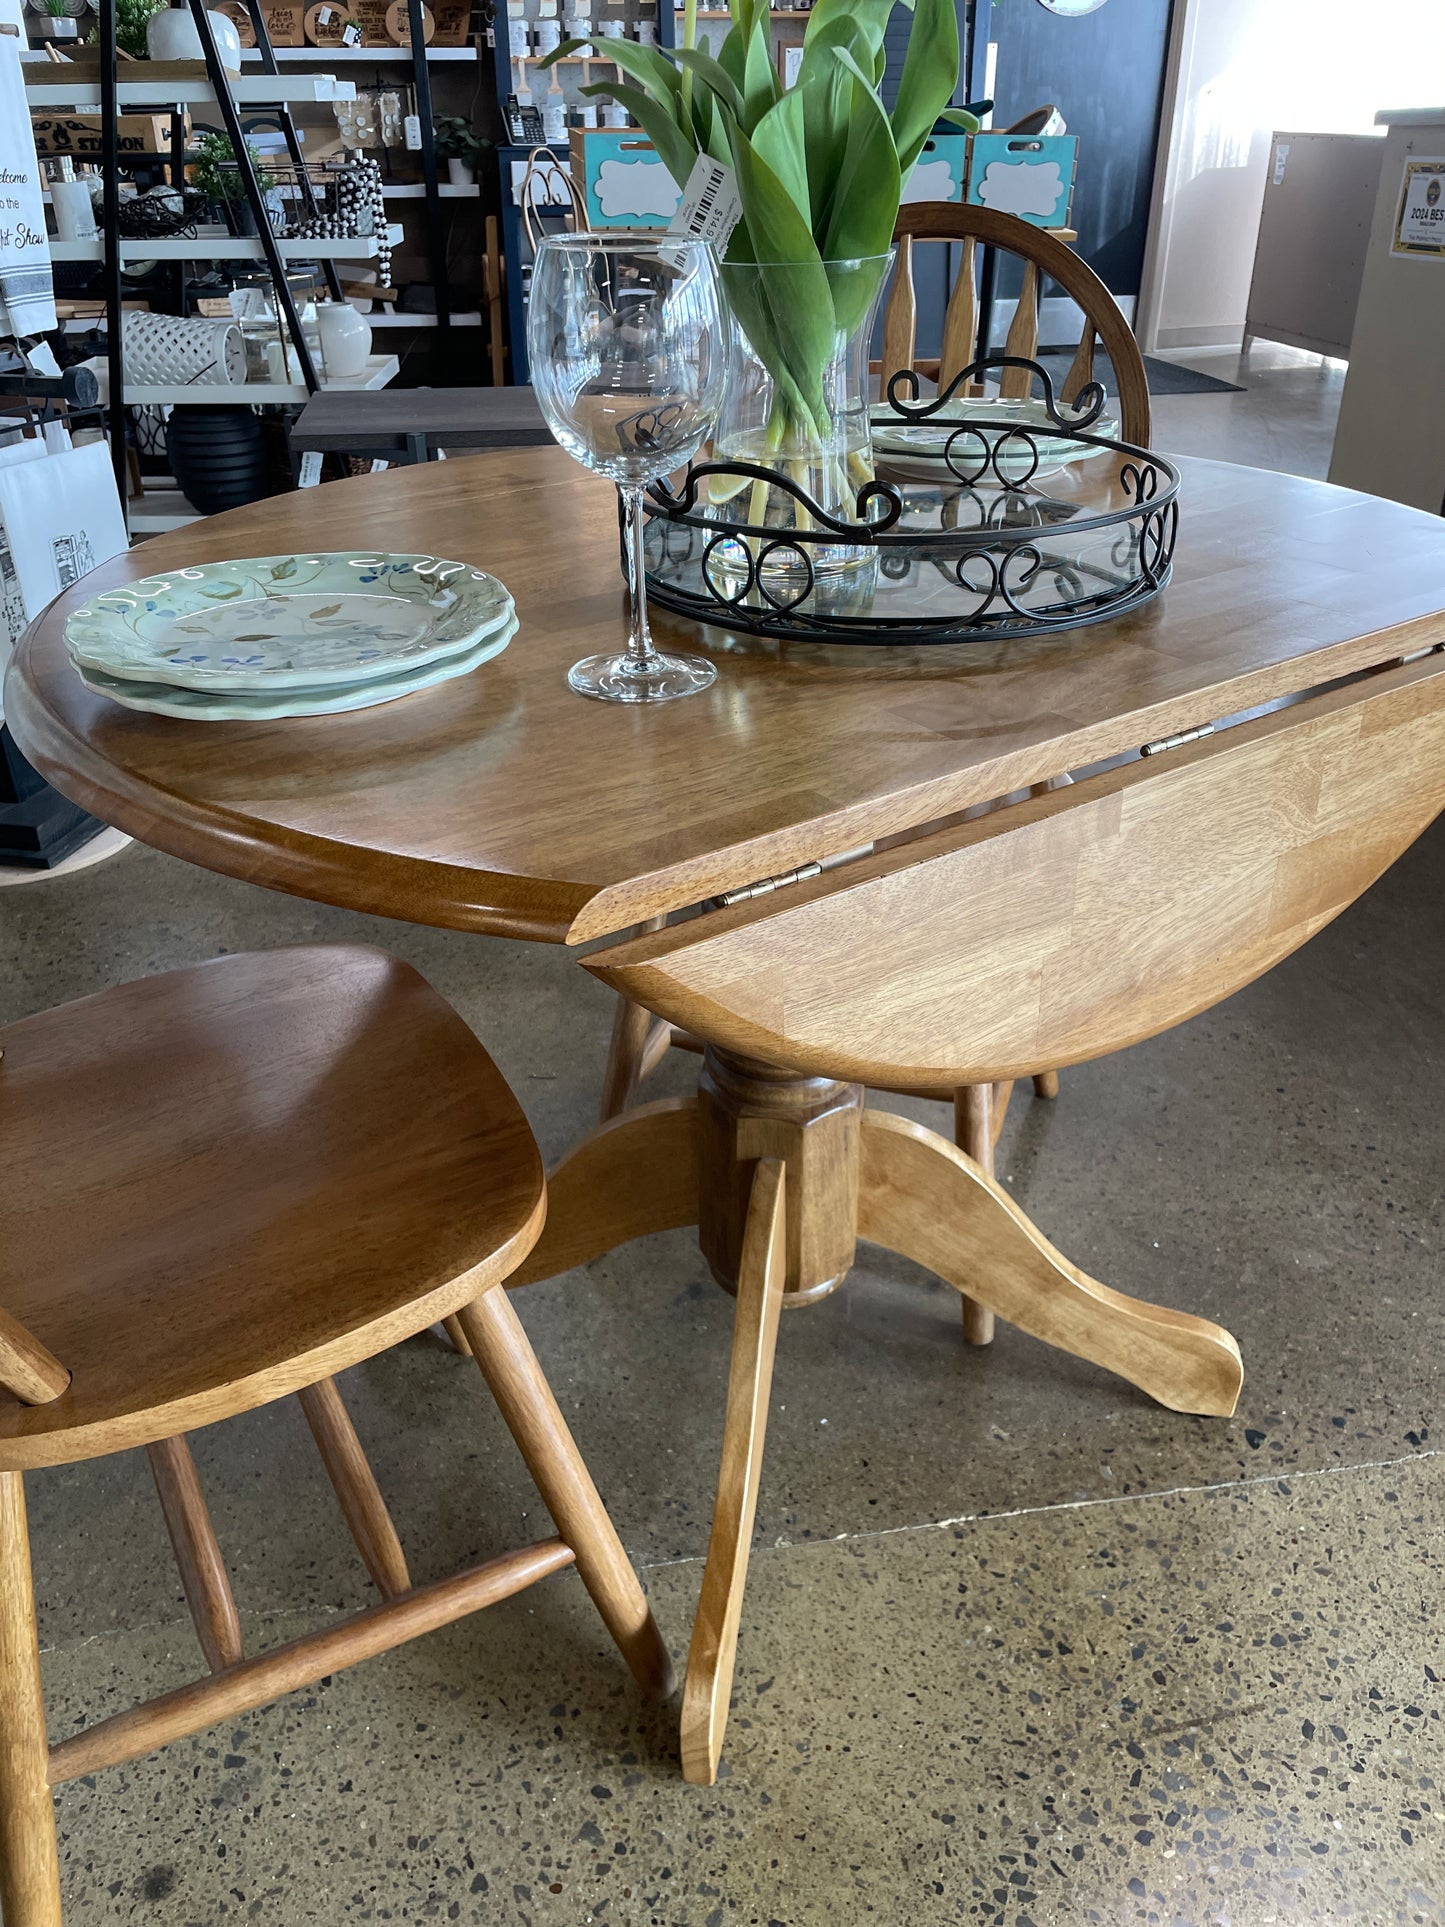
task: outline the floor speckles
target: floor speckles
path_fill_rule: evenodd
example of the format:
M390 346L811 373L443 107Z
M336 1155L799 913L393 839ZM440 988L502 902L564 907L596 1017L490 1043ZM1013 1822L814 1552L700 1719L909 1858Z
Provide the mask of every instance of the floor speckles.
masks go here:
M713 1790L688 1789L676 1770L676 1706L642 1707L574 1574L257 1714L60 1793L68 1927L460 1921L530 1927L843 1927L843 1923L1234 1927L1445 1922L1440 1611L1445 1544L1440 1066L1445 1048L1445 827L1304 951L1214 1013L1107 1062L1066 1072L1057 1104L1018 1103L1000 1145L999 1172L1068 1255L1110 1284L1217 1318L1240 1338L1247 1379L1234 1421L1186 1419L1006 1328L986 1354L962 1346L957 1296L896 1258L868 1249L842 1292L784 1322L724 1775ZM490 1043L553 1157L591 1121L610 1022L609 1000L566 954L372 922L215 879L137 847L86 874L5 894L0 922L0 1019L220 950L343 935L387 944L419 964ZM716 1469L731 1308L683 1233L657 1237L515 1300L679 1657L685 1656ZM199 1662L140 1455L29 1480L51 1731L58 1736L190 1674ZM471 1363L422 1339L346 1375L345 1392L421 1580L549 1529ZM365 1582L292 1403L198 1434L194 1445L253 1651L366 1602ZM682 1089L697 1066L677 1053L658 1089Z

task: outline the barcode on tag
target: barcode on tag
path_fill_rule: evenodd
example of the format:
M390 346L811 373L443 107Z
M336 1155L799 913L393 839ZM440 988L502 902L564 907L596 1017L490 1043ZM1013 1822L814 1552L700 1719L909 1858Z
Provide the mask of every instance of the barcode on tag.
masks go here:
M710 241L719 253L724 252L742 211L733 171L710 156L700 154L690 174L677 211L669 224L668 233L681 237L692 237Z
M323 459L321 451L311 450L301 454L298 483L299 488L314 487L320 483Z

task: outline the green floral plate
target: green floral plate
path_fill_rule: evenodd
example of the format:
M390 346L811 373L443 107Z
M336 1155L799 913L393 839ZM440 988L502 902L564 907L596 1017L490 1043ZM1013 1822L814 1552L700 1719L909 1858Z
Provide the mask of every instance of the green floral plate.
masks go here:
M935 414L915 424L899 424L875 415L871 439L876 452L891 457L922 456L936 458L945 454L951 437L965 424L970 432L960 436L953 448L958 469L979 469L988 484L1010 481L1020 474L1043 474L1072 463L1087 461L1108 452L1060 433L1040 398L957 397ZM1092 436L1115 437L1120 433L1117 412L1107 411L1085 431ZM1066 419L1070 411L1060 403L1059 411Z
M470 672L503 651L519 626L514 614L486 637L443 659L409 667L392 675L344 685L332 684L310 688L290 687L264 691L192 690L173 685L112 676L82 664L78 670L87 688L129 709L198 721L262 721L341 713L375 707Z
M498 628L512 613L511 595L493 576L467 565L431 556L338 553L247 558L173 570L102 592L69 614L64 635L76 665L118 679L212 691L274 691L358 685L449 657Z

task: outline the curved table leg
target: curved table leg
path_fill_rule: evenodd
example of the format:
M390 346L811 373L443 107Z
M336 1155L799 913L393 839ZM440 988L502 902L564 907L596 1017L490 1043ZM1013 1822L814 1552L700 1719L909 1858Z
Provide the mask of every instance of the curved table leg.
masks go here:
M999 1086L987 1083L961 1086L955 1091L955 1142L987 1175L992 1176L994 1169L994 1146L1003 1121L1001 1113L1007 1104L1007 1097L999 1104ZM961 1298L963 1333L966 1342L978 1346L992 1344L995 1334L995 1319L992 1311L965 1291Z
M570 1151L548 1177L548 1216L542 1235L525 1262L506 1281L508 1289L545 1279L588 1262L633 1239L656 1231L697 1224L699 1194L697 1108L695 1097L680 1097L636 1107L599 1126Z
M786 1269L785 1168L781 1159L759 1159L751 1190L739 1270L720 1474L703 1583L690 1647L682 1714L681 1749L684 1778L693 1784L710 1785L715 1781L725 1732L764 1446L768 1404Z
M1221 1416L1233 1413L1243 1379L1238 1345L1230 1334L1210 1321L1131 1298L1086 1276L1057 1251L999 1187L969 1158L927 1128L890 1113L866 1111L863 1118L858 1235L911 1258L1015 1326L1120 1375L1171 1410Z

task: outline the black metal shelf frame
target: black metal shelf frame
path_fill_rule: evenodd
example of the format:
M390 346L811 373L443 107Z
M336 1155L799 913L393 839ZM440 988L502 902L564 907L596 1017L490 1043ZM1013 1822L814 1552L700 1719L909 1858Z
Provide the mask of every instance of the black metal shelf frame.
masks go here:
M125 386L122 337L123 281L119 242L120 168L116 0L98 0L98 35L102 178L102 285L107 335L108 400L105 409L106 427L123 513L127 503ZM188 0L223 129L230 141L246 201L308 395L317 392L321 381L305 336L250 153L238 108L216 45L205 0ZM445 218L441 203L430 81L421 0L408 0L412 73L420 130L428 247L441 341L449 342L452 318ZM280 101L260 105L245 118L274 123L281 133L311 215L318 210L291 107ZM263 73L277 76L279 68L261 0L246 0ZM183 116L172 102L170 172L179 185L185 165ZM341 281L334 258L323 257L321 264L331 298L342 300ZM144 64L137 63L125 73L126 80L145 81ZM40 398L44 384L32 383L28 391ZM205 259L205 242L197 241L196 258ZM157 83L157 100L164 104L165 83ZM49 72L48 79L63 75L63 68Z

